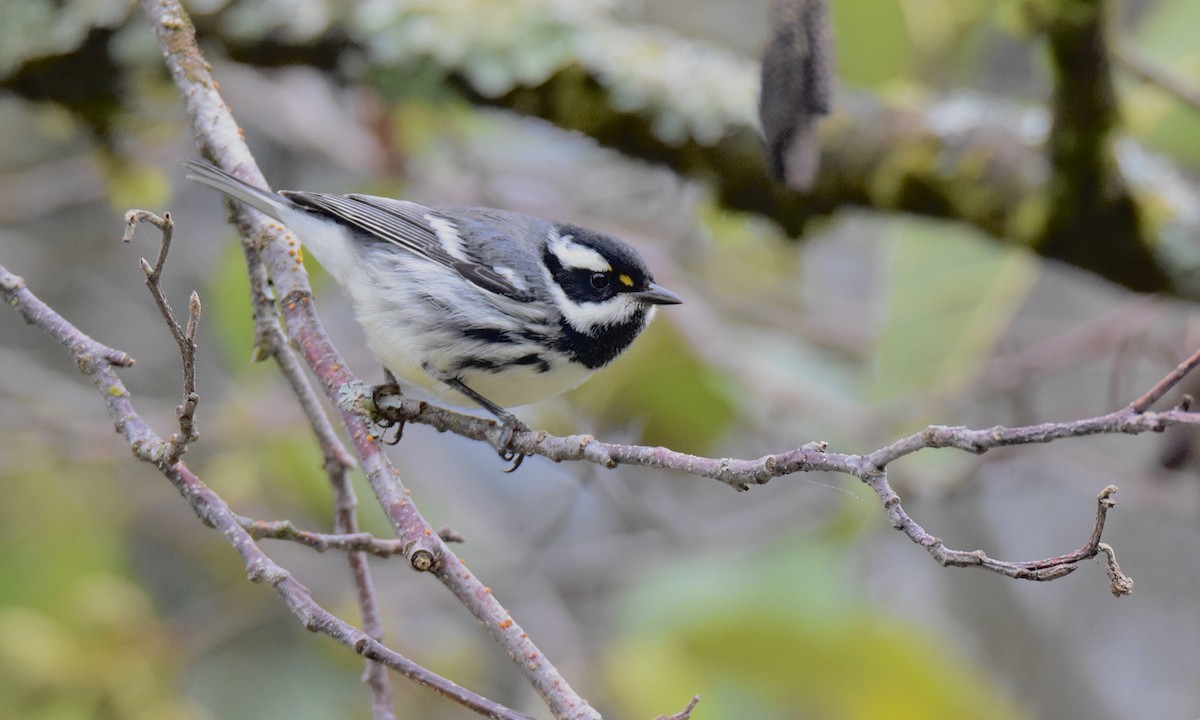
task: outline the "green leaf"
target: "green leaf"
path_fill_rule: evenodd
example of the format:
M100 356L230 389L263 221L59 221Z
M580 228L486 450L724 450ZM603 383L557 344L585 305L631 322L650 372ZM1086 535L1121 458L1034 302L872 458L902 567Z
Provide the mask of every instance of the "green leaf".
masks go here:
M841 0L832 6L833 35L837 40L835 47L838 79L849 84L876 85L909 78L911 72L912 50L904 15L897 0Z
M877 400L892 400L916 392L955 393L974 377L981 364L1024 301L1036 275L1037 261L1022 249L998 245L961 226L945 223L913 220L905 223L893 242L888 320L879 342L877 357L878 367L874 396Z
M249 296L249 284L242 248L234 239L231 231L207 285L201 296L204 303L205 325L212 326L202 331L201 337L208 336L216 338L226 367L236 370L249 366L254 342L254 322Z
M112 156L105 154L100 163L106 174L109 203L116 212L121 213L130 208L151 208L164 206L170 196L169 182L163 169L157 166L141 164L126 156Z
M1178 161L1200 163L1200 146L1195 142L1200 133L1200 117L1193 108L1187 106L1153 86L1139 85L1129 92L1123 105L1130 123L1154 150L1170 154ZM1136 34L1136 46L1152 62L1167 72L1178 76L1186 82L1200 71L1200 48L1196 43L1196 28L1200 26L1200 4L1190 0L1169 0L1152 6Z

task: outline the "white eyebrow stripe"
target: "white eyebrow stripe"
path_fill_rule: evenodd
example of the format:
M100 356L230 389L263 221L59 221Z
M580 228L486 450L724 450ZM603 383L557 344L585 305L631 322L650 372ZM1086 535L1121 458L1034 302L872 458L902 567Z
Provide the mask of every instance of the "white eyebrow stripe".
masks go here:
M598 252L584 245L574 242L571 235L556 236L552 233L549 248L564 266L569 269L584 269L599 272L607 272L612 270L611 264Z

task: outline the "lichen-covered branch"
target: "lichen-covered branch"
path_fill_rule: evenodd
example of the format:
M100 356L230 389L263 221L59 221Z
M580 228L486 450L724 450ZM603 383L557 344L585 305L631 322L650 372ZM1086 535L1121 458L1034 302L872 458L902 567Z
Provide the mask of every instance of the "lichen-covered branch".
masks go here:
M900 103L848 89L838 92L830 120L821 126L821 173L811 193L799 194L770 179L754 113L759 66L750 60L660 29L621 24L605 3L560 3L549 0L466 0L454 3L374 4L370 13L358 13L356 4L328 4L326 25L272 33L279 18L267 17L260 37L230 34L220 12L202 19L206 35L239 61L260 66L306 64L336 74L357 67L353 82L373 81L379 89L407 88L412 76L442 75L474 102L502 107L585 133L625 154L663 164L710 186L725 207L769 217L791 234L799 234L809 220L848 207L866 207L961 221L1000 239L1079 266L1133 289L1200 297L1200 270L1189 248L1200 240L1200 205L1187 181L1119 133L1105 24L1108 0L1057 0L1024 3L1032 22L1047 40L1056 82L1048 108L1029 108L963 91ZM98 50L90 43L63 57L56 76L76 78L98 73L84 84L105 86L127 69L88 61ZM96 33L104 57L111 33ZM1114 154L1115 139L1134 149ZM78 82L57 91L65 98Z
M662 164L710 186L724 206L772 218L791 234L800 234L808 220L853 205L967 222L998 238L1077 265L1136 290L1198 295L1186 256L1163 248L1180 231L1194 242L1200 235L1195 213L1167 198L1188 195L1183 180L1131 171L1118 164L1114 149L1116 106L1106 42L1106 0L1061 0L1026 3L1036 25L1046 35L1057 77L1048 113L966 93L925 98L923 104L893 103L865 93L841 90L821 131L821 172L810 193L796 193L771 179L753 112L759 68L755 62L660 29L624 25L599 6L567 9L541 0L516 1L502 23L474 22L487 1L477 3L398 5L371 15L369 26L353 15L332 26L329 36L356 41L379 88L402 87L413 68L436 69L473 101L540 118L587 135L628 155ZM225 37L232 54L246 63L276 63L278 47L265 56L252 44ZM287 55L293 62L306 60L303 52ZM1144 213L1144 203L1153 203L1155 214Z
M1109 35L1109 0L1036 0L1025 5L1028 14L1047 39L1054 85L1050 105L1053 120L1046 145L1050 168L1043 222L1034 244L1043 253L1115 279L1135 290L1154 291L1168 288L1167 275L1152 255L1152 236L1142 236L1146 213L1117 165L1113 144L1119 121L1119 108L1113 80Z

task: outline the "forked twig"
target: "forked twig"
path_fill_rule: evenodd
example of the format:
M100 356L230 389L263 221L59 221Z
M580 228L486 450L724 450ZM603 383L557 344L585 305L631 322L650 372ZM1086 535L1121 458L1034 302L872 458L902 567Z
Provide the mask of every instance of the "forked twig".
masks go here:
M199 397L196 391L195 366L197 345L195 341L196 331L202 308L198 294L194 291L190 294L188 307L189 311L186 327L179 323L162 287L161 279L173 236L174 226L170 213L166 213L161 217L149 211L135 209L125 213L126 227L123 237L123 242L130 243L138 225L146 222L160 230L161 237L158 255L153 267L145 258L140 258L140 266L146 276L146 283L158 307L180 350L183 373L183 400L176 410L180 432L171 434L167 442L164 463L173 464L186 452L188 444L200 439L194 419Z

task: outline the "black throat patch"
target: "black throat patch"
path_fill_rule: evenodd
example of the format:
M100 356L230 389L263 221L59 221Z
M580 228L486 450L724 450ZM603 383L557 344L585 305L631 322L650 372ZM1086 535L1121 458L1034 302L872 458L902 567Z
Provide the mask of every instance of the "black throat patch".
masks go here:
M577 362L592 370L605 366L625 350L646 326L646 312L644 308L638 308L627 321L619 324L599 327L590 335L577 330L568 323L565 318L560 318L559 323L562 332L555 342L556 348Z

